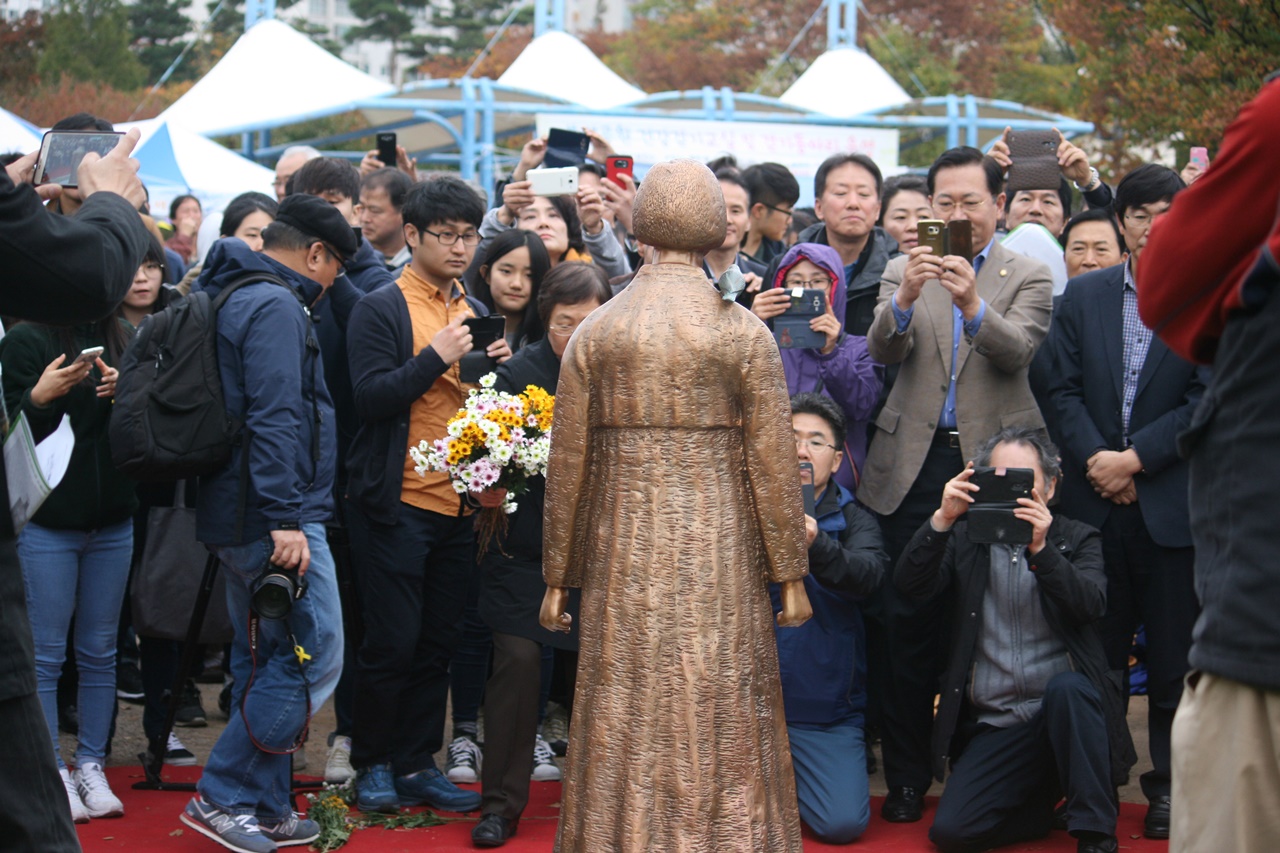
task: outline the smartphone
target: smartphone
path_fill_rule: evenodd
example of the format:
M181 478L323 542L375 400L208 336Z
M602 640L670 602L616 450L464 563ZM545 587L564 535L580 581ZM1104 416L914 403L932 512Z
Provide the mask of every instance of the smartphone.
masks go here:
M32 180L36 184L54 183L67 188L78 187L77 171L85 155L92 151L104 157L115 148L123 134L118 132L84 131L50 131L44 134Z
M1190 164L1195 165L1203 171L1208 168L1209 164L1208 152L1206 147L1197 146L1190 149Z
M947 224L940 220L932 219L922 219L917 223L919 245L929 246L930 253L940 258L946 255L946 234Z
M779 348L805 348L820 349L827 344L825 334L813 331L810 327L810 320L826 312L827 308L826 292L819 289L807 289L795 288L789 290L791 301L786 311L772 320L773 332Z
M973 256L972 223L966 219L957 219L947 223L944 246L948 255L961 256L972 263Z
M621 188L623 186L622 182L618 179L618 175L625 174L634 180L634 161L632 157L628 156L611 156L606 163L606 178Z
M1032 523L1016 518L1013 513L1019 498L1031 498L1034 485L1034 470L1027 468L1004 468L978 467L969 480L980 488L973 496L975 500L966 513L968 521L968 538L973 542L991 544L1029 544L1034 533Z
M103 354L104 350L103 346L98 346L85 349L81 351L72 364L86 363L86 362L91 364L99 357Z
M816 518L816 499L813 464L807 462L799 462L802 493L805 514L812 518Z
M505 317L499 314L483 317L471 317L464 320L462 324L469 329L473 338L471 351L462 356L459 362L459 381L470 383L478 382L482 377L496 368L496 360L489 357L486 352L488 346L501 339L505 333Z
M1059 135L1055 130L1041 131L1012 131L1008 134L1007 141L1012 162L1008 172L1006 189L1010 194L1022 190L1055 189L1061 184L1061 172L1057 157Z
M574 166L555 168L541 168L530 170L526 176L532 185L532 192L536 195L547 197L570 195L576 194L578 187L578 168Z
M386 167L395 167L397 164L397 134L393 132L381 132L376 135L377 157Z
M576 167L585 162L590 146L590 139L585 133L553 127L548 134L547 146L544 158L544 166L551 168Z

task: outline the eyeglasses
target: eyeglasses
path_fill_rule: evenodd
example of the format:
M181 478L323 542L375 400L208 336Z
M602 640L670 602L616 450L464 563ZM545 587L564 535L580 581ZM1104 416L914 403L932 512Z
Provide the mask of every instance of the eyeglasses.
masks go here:
M962 209L966 214L974 214L982 210L988 200L986 199L967 199L962 201L958 204L950 199L941 199L932 201L932 206L935 212L941 215L949 215L958 207Z
M795 441L797 448L806 447L812 452L819 452L824 448L828 448L834 450L840 450L834 445L828 444L818 439L806 439L799 436L795 436Z
M768 209L777 213L783 214L786 218L791 219L794 215L792 210L782 208L760 202Z
M142 264L142 270L148 273L158 273L162 272L164 268L163 264L152 261L149 261Z
M1124 219L1133 225L1139 228L1145 228L1150 226L1156 216L1162 215L1165 211L1161 211L1153 215L1145 210L1139 209L1136 211L1126 211L1124 215Z
M829 278L816 278L808 280L800 279L792 279L788 278L784 282L785 287L790 288L802 288L823 290L830 286L831 282Z
M559 324L548 327L548 332L558 337L569 338L580 324Z
M421 231L437 238L441 245L446 246L453 246L460 238L466 246L476 246L480 240L480 234L476 231L467 232L466 234L461 234L451 231L446 231L437 233L423 227Z

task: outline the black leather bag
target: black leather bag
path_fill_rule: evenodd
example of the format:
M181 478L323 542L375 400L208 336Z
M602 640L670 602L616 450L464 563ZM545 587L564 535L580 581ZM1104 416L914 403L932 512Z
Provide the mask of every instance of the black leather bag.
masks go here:
M185 505L185 483L178 482L173 507L152 507L148 512L146 541L141 560L134 573L131 585L131 606L134 630L140 636L177 640L185 639L201 583L209 552L196 538L196 509ZM220 571L216 576L199 639L201 644L222 644L231 641L234 634L226 605L226 583L224 573Z

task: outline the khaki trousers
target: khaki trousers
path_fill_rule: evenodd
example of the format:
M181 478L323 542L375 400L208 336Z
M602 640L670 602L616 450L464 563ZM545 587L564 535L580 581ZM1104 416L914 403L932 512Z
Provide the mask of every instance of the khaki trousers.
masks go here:
M1207 673L1195 671L1189 674L1173 725L1171 853L1273 853L1280 849L1280 692L1267 691Z

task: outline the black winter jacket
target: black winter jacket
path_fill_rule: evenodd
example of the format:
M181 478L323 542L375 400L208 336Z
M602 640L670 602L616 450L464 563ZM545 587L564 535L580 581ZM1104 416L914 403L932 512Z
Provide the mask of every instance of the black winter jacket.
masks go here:
M1090 526L1058 516L1053 519L1044 549L1027 559L1038 580L1043 610L1052 630L1064 641L1074 670L1085 675L1101 694L1110 745L1112 784L1123 785L1136 758L1125 715L1122 673L1108 668L1096 622L1106 613L1105 580L1100 533ZM949 532L937 533L927 520L912 538L895 568L894 581L900 592L922 601L947 591L952 607L949 644L950 658L941 682L941 698L933 730L933 767L936 778L943 781L947 763L961 752L964 745L955 739L960 724L968 719L967 684L973 666L990 566L990 546L970 542L966 534L967 523L961 519Z

